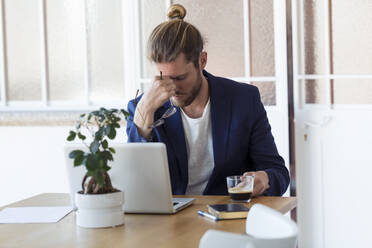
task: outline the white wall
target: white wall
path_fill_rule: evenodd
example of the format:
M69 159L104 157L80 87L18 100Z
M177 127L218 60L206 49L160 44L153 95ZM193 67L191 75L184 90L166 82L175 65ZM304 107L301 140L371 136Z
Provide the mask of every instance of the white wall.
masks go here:
M324 211L325 243L325 247L371 247L372 242L371 227L370 223L372 219L371 204L372 206L372 188L370 184L372 172L372 134L371 130L372 116L372 111L349 110L347 111L336 111L332 116L333 120L326 127L326 135L323 137L324 143L323 161L324 165L324 197L325 207ZM344 241L341 237L347 237Z
M296 129L296 153L298 213L298 222L300 229L299 247L303 248L362 247L371 247L372 241L370 223L372 216L370 208L372 204L372 188L370 184L372 172L372 134L371 130L372 116L372 110L334 110L324 114L320 111L314 111L307 113L307 120L314 121L320 121L322 116L328 115L332 118L328 124L322 127L312 126L304 129L301 122L297 122ZM308 140L303 139L306 133Z
M0 175L0 206L41 193L50 192L69 192L65 167L64 160L63 146L66 142L66 138L71 127L60 126L54 127L42 126L44 127L0 127L0 166L1 170ZM126 136L123 128L118 134L115 141L126 141Z

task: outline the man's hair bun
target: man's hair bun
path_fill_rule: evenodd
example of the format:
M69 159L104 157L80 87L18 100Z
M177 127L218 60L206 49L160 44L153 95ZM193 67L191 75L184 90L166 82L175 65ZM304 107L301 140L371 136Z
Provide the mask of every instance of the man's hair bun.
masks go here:
M182 5L178 4L175 4L171 5L167 13L167 15L170 20L174 19L178 19L183 20L186 14L186 10Z
M169 63L175 61L179 54L183 53L188 64L191 61L198 70L199 68L199 62L200 54L203 50L204 42L199 30L191 24L183 20L186 14L186 10L181 4L174 4L169 7L167 14L169 20L166 21L156 26L153 30L147 43L148 55L149 60L156 63Z

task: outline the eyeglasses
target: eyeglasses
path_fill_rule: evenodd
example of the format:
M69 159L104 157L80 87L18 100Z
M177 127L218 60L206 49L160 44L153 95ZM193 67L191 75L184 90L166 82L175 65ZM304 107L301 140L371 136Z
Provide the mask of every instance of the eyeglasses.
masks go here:
M150 128L154 128L163 124L164 124L166 118L170 117L171 116L176 113L177 109L176 108L173 104L171 100L170 99L171 107L168 108L161 117L162 118L160 118L153 123L150 127Z
M177 110L175 106L173 104L171 100L172 99L169 99L171 106L166 110L162 116L151 125L150 124L150 128L154 128L159 126L163 124L164 124L166 118L167 118L171 116L177 112ZM138 89L134 100L135 105L137 105L136 103L136 99L139 91ZM162 80L162 73L160 70L160 80ZM141 112L140 114L143 119Z

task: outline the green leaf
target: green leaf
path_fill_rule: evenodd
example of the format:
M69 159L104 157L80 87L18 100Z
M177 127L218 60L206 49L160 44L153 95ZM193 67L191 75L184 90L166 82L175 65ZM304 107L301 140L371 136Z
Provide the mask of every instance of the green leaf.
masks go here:
M106 148L107 150L108 144L107 140L103 140L102 145L102 146L105 150Z
M94 171L98 169L99 168L99 164L98 159L95 155L91 154L90 153L87 157L86 161L86 165L85 163L87 169L89 170L87 171Z
M90 150L93 154L97 152L99 149L99 144L100 146L99 140L95 140L91 143L90 148Z
M107 125L105 129L106 136L107 135L109 135L111 131L111 125Z
M100 127L99 129L95 134L95 140L101 140L102 139L105 128L104 127Z
M110 147L109 146L109 149L114 155L115 153L116 152L114 148Z
M86 138L86 136L82 135L79 131L78 136L81 140L85 140Z
M110 170L112 168L106 165L104 165L103 168L104 171L106 172Z
M129 112L128 112L123 109L120 110L122 114L126 117L128 117L130 115Z
M79 156L75 157L74 163L74 167L80 166L82 163L84 159L84 158L83 154L82 156Z
M88 116L88 120L89 122L92 116L92 114L89 114Z
M97 172L96 174L95 172L95 178L98 184L98 185L102 187L104 184L104 177L102 173L101 172Z
M93 171L95 170L93 160L92 161L91 157L88 156L88 159L87 157L85 165L88 171Z
M73 150L73 151L69 153L69 158L74 159L77 157L83 156L84 154L85 153L81 150Z
M105 161L101 159L100 161L99 159L99 168L103 168L105 165Z
M120 128L120 125L118 123L114 123L113 126L116 128Z
M84 113L80 115L80 118L84 117L86 114Z
M112 140L113 139L116 137L116 130L113 128L111 128L109 135L108 133L108 138Z
M113 161L113 157L111 153L108 151L103 151L101 154L102 157L106 160Z
M77 134L73 131L70 131L69 136L67 138L68 141L73 141L75 139L76 135Z

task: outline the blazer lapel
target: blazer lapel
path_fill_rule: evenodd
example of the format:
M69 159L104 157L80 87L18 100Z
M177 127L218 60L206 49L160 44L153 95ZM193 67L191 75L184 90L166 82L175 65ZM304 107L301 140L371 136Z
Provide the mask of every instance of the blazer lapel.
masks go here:
M182 175L182 179L185 180L187 187L188 177L188 162L187 155L186 142L183 128L181 115L180 110L177 106L177 112L168 118L165 119L164 127L164 131L167 136L168 141L172 145L174 153L177 158L179 162L178 165ZM169 103L169 107L171 106Z
M228 92L224 89L223 84L219 83L217 78L208 73L204 72L208 79L210 93L211 113L211 121L212 131L213 147L215 168L214 169L207 185L205 189L205 193L213 182L216 176L216 171L219 167L224 165L225 158L228 147L228 136L230 131L231 111L230 107L232 103L226 95Z

